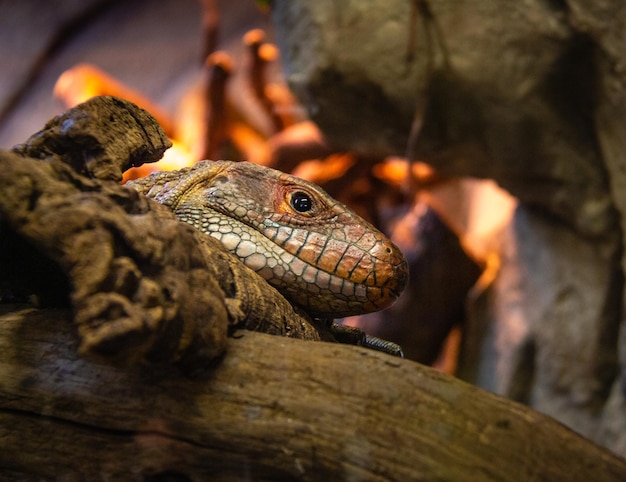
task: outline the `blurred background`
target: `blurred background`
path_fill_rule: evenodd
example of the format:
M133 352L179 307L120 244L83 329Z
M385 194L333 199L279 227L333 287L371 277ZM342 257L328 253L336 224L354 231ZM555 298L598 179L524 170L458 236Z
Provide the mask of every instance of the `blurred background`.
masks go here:
M396 304L383 312L342 320L371 334L401 344L407 358L430 365L546 413L626 457L626 343L623 318L624 276L622 217L626 204L625 76L626 8L617 1L595 8L576 1L483 1L371 0L356 2L288 0L77 0L0 2L0 147L7 149L27 139L52 117L94 95L118 95L139 104L157 117L174 143L161 162L128 171L125 178L143 177L152 170L181 168L203 159L247 160L289 172L317 183L389 235L408 257L411 274L409 287Z

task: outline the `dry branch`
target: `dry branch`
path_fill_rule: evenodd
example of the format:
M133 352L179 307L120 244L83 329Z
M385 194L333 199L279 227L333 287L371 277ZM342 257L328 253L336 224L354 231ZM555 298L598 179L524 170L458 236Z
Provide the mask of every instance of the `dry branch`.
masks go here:
M626 463L543 415L418 364L360 348L335 344L307 342L250 332L229 340L226 355L206 380L189 380L168 369L139 367L122 370L76 357L77 341L66 311L57 310L39 311L28 309L0 315L0 468L19 480L156 480L169 474L172 480L390 480L614 481L626 478Z
M229 328L244 327L313 340L326 335L290 306L277 292L235 259L214 240L177 221L168 210L125 187L84 177L73 170L87 157L79 141L75 151L64 149L73 144L53 129L34 138L17 153L0 152L0 288L12 278L58 305L68 298L72 309L4 306L0 312L0 472L4 480L359 480L623 480L626 476L625 462L536 412L409 361L355 347L303 341L244 331L232 339L226 336ZM95 149L111 174L128 162L102 147ZM213 361L203 380L182 377L173 362L195 372ZM144 363L118 366L109 362L120 358ZM62 118L69 122L82 111L80 106ZM114 100L101 99L108 107L126 105ZM97 163L87 173L101 172ZM36 144L48 149L39 156ZM95 130L103 128L95 115ZM88 146L98 146L90 134Z
M48 123L45 129L15 150L20 153L0 152L0 218L3 228L0 279L6 285L9 280L23 291L36 294L48 303L59 305L69 299L82 341L80 351L126 361L143 360L177 362L190 371L200 370L224 351L228 329L243 328L316 340L330 337L310 323L310 318L296 311L282 296L225 250L220 243L182 223L166 208L140 195L133 189L80 175L76 171L116 178L134 161L157 160L164 147L153 139L167 140L159 126L148 113L127 102L105 96L81 105ZM41 161L24 155L37 156Z
M42 130L29 138L24 144L17 146L14 150L23 155L40 159L56 157L73 167L76 172L101 180L121 181L123 172L131 167L137 167L143 164L158 161L172 144L167 137L164 130L149 112L128 101L116 97L102 96L90 100L50 120Z

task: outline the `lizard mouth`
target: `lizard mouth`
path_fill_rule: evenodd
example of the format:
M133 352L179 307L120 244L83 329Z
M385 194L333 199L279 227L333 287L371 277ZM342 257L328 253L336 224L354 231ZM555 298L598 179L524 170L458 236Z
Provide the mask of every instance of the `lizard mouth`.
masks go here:
M218 161L192 168L203 169L200 176L188 176L183 182L161 187L167 198L167 204L180 220L219 240L222 245L291 301L315 315L338 317L377 311L390 305L398 298L407 281L407 263L401 252L382 233L314 186L279 172L253 165Z
M367 277L366 283L353 281L305 260L276 243L272 238L244 221L229 217L219 209L205 208L199 216L192 215L182 202L176 213L181 220L190 224L204 233L219 240L221 244L244 264L259 275L291 301L315 316L336 318L377 311L391 305L398 297L405 283L406 276L401 275L405 272L402 264L390 268L397 273L384 281L379 275L378 282L382 282L382 286L373 286L374 277Z

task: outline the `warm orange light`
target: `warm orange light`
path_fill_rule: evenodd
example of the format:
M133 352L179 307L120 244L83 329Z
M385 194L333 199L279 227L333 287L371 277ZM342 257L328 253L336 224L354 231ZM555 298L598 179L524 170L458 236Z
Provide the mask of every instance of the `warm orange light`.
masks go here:
M178 170L184 167L192 166L198 160L180 143L174 140L171 148L165 151L163 158L157 162L144 164L138 167L131 168L124 173L123 182L134 179L142 178L153 172L160 171Z
M432 367L442 372L452 375L456 373L462 338L462 329L458 326L453 326L443 343L438 358L433 362Z
M277 60L279 55L278 47L276 45L269 43L263 43L259 48L259 55L264 61L268 62L272 62Z
M318 184L324 184L329 181L342 177L350 167L354 165L356 159L354 155L347 153L332 154L322 160L311 160L302 162L293 170L293 174L298 177L305 179Z
M499 234L510 221L517 206L517 200L493 181L470 178L448 180L419 193L420 198L433 208L444 221L459 237L461 243L466 252L481 264L485 263L490 254L499 251Z
M81 103L95 96L110 95L124 98L149 111L162 126L172 141L174 145L165 152L163 157L159 162L146 164L130 169L124 173L123 182L132 179L143 177L153 172L163 170L172 170L193 165L198 159L197 155L184 143L172 138L174 133L172 122L167 114L146 97L123 84L94 66L87 64L80 64L62 73L54 86L54 95L65 103L68 108ZM196 116L194 119L188 120L188 124L198 124ZM181 121L182 126L186 123Z
M484 269L479 278L473 287L471 292L471 296L475 296L481 293L493 283L500 269L501 263L501 257L499 253L495 251L487 253L487 254L484 260Z
M266 139L251 127L241 122L233 122L228 131L231 141L242 155L243 159L257 164L264 165L268 165L270 155Z
M265 95L270 100L273 105L275 114L281 118L284 127L288 127L300 123L310 123L307 119L307 115L305 110L299 103L291 91L286 85L279 83L268 83L265 87Z
M161 161L131 169L124 175L124 180L141 177L157 170L177 169L191 165L204 158L220 156L224 146L234 148L241 154L240 159L268 166L273 160L279 139L288 143L291 135L303 131L295 126L306 116L286 86L280 83L270 83L266 77L266 65L276 61L279 55L278 47L265 41L265 33L261 30L252 30L245 35L244 43L249 49L249 67L244 73L255 95L242 95L241 89L231 96L232 85L226 82L234 70L234 63L225 52L213 51L206 59L210 76L202 82L191 87L179 102L175 116L171 116L148 98L91 64L79 64L64 72L59 78L54 88L54 95L65 103L68 109L95 96L109 95L126 99L151 113L163 128L174 145L167 151ZM318 130L308 129L310 136L308 141L318 145L322 144ZM295 127L287 137L282 136L287 127ZM207 5L209 16L215 14ZM209 23L214 22L216 18L210 17ZM304 122L302 127L309 127Z
M134 90L129 88L93 65L87 64L79 64L74 67L63 72L57 81L54 88L54 95L65 103L68 108L86 101L92 97L106 95L119 97L134 103L151 113L170 137L173 131L172 123L166 112L156 105L146 97Z
M408 161L404 158L392 157L388 157L384 162L377 164L373 167L373 175L389 184L402 188L407 186L407 175L409 171ZM437 178L436 171L429 165L425 163L417 161L413 161L410 166L410 171L413 178L419 186L424 186L430 184Z

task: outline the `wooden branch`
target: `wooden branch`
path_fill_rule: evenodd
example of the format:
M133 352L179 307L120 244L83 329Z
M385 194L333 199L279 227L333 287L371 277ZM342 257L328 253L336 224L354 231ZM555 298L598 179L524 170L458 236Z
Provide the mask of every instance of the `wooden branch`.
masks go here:
M279 293L227 251L219 242L181 222L165 207L140 195L136 190L113 183L85 177L77 172L117 178L132 159L152 159L163 146L150 140L162 132L151 116L133 105L113 98L100 98L81 105L48 123L47 127L13 152L0 152L0 287L19 288L51 305L71 304L81 339L81 352L129 362L143 360L176 362L190 372L204 369L225 350L227 333L239 327L312 340L333 339L326 324L312 325L310 317L293 308ZM123 128L119 139L109 141L111 133ZM130 117L134 122L119 122Z
M277 48L273 45L266 42L265 32L260 29L255 29L246 33L243 39L244 45L246 46L249 59L249 68L247 74L247 80L255 97L270 120L273 128L273 134L282 131L285 127L282 119L275 110L275 106L271 99L267 96L268 79L267 70L268 64L275 62L278 56Z
M171 212L129 188L80 175L75 170L112 179L129 161L122 146L111 150L99 145L100 120L121 118L95 115L92 135L66 135L83 111L81 107L50 123L51 130L36 136L15 152L0 152L0 289L13 274L28 288L59 295L57 305L67 300L71 308L40 308L0 305L0 474L3 480L338 480L626 480L626 463L545 416L417 364L369 350L337 344L315 343L241 330L228 339L227 328L243 327L315 340L325 336L264 281L225 251L217 241L176 220ZM131 145L136 145L151 118L142 116ZM109 107L134 108L111 98L104 103ZM144 160L146 152L130 149L131 157ZM179 367L204 379L182 376Z
M356 347L302 341L249 332L228 341L228 352L206 380L189 380L170 368L144 367L121 369L76 357L78 340L66 311L22 309L0 315L0 468L12 480L163 480L225 480L532 480L605 481L626 480L626 463L549 418L416 363Z
M205 68L207 76L206 90L204 98L206 102L205 107L205 127L203 159L221 159L220 151L227 140L227 126L229 122L227 109L226 88L233 71L233 62L229 55L222 51L217 51L208 56L205 62Z
M96 179L118 182L122 180L122 174L126 169L159 160L163 154L172 144L167 137L164 130L150 113L127 100L109 96L103 96L91 99L50 120L42 130L33 135L23 144L16 146L13 150L22 155L39 159L55 157L72 166L75 171Z

